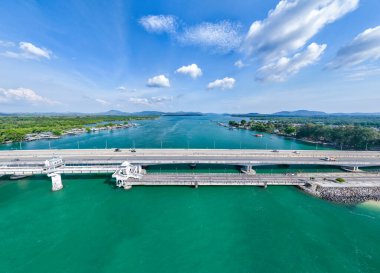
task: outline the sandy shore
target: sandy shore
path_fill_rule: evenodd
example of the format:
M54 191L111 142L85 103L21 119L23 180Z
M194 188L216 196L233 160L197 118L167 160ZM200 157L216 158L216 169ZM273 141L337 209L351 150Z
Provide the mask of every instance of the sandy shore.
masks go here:
M380 211L380 201L368 200L370 201L366 201L358 205L361 207Z

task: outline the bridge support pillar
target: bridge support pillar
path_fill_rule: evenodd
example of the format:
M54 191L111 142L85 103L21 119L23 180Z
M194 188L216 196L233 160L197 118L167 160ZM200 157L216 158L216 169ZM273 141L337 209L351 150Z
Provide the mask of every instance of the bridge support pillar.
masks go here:
M361 171L358 166L342 166L344 167L340 167L344 170L350 172L359 172Z
M120 188L125 188L123 189L128 190L132 188L132 184L131 183L127 183L129 182L125 179L117 179L116 182L116 186Z
M52 191L58 191L62 189L63 187L61 176L60 174L56 173L51 173L47 175L51 178L52 184Z
M131 189L132 187L132 182L129 182L129 178L130 179L140 180L146 172L147 171L143 170L141 165L133 165L126 161L122 163L122 164L119 168L112 176L112 177L116 179L116 186L118 187L122 187L127 190Z
M253 169L252 165L248 165L244 166L241 170L243 173L251 175L255 175L256 173L257 172Z

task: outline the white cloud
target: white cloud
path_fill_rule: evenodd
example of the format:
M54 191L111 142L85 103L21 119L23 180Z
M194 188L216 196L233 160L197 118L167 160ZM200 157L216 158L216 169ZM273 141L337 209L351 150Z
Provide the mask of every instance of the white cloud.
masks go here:
M101 99L96 99L94 100L104 106L109 106L113 104L105 100Z
M153 97L147 98L131 97L129 100L131 103L141 105L152 106L169 102L173 100L173 97Z
M50 59L51 57L51 52L48 50L44 48L40 48L36 46L31 43L25 42L20 42L19 47L20 45L20 49L29 55L38 57L39 58L43 58Z
M241 44L243 37L240 32L241 26L240 24L234 23L226 20L215 23L205 22L192 26L188 26L178 21L176 17L169 15L149 15L140 18L139 22L148 32L161 34L162 33L168 33L173 38L182 44L203 47L212 49L217 52L224 53L237 49Z
M148 80L147 86L150 87L154 87L163 88L170 87L170 82L168 78L164 75L160 75L153 77L149 79Z
M211 48L221 52L228 52L237 48L241 45L242 38L239 31L241 25L227 21L223 21L218 23L211 23L205 22L195 26L189 27L184 29L184 32L180 34L177 38L181 43L188 45L193 45L203 47Z
M126 86L120 86L116 88L117 90L122 91L127 91L128 90Z
M188 75L194 79L195 79L198 77L202 76L202 70L199 68L197 64L191 64L191 65L179 67L176 71L176 73L185 74L183 75Z
M367 62L371 62L376 61L380 59L380 26L376 26L378 27L368 29L356 36L353 41L339 50L334 60L330 63L328 65L329 68L333 68L350 67L358 65Z
M342 76L346 78L349 81L360 81L364 80L369 77L376 77L380 76L380 67L379 67L375 65L369 65L365 64L367 65L361 65L349 67L345 68L347 67L342 68Z
M154 33L162 33L166 32L169 33L173 33L175 32L177 27L176 18L173 16L167 15L169 16L161 15L148 15L150 16L145 16L140 19L139 22L146 30L146 31Z
M19 45L19 51L17 52L11 51L7 51L1 55L12 58L25 59L43 59L43 58L47 59L51 59L53 55L51 51L45 48L40 48L28 42L20 42Z
M236 80L233 78L226 77L222 79L218 79L208 84L208 89L214 89L218 88L223 90L226 89L231 89L234 87Z
M270 11L267 18L262 21L257 21L252 24L243 44L242 50L249 56L254 56L267 62L271 62L294 53L304 47L308 41L327 25L337 20L358 7L359 0L320 0L316 1L304 0L281 0L278 4L275 9Z
M0 40L0 47L12 47L16 46L16 44L10 41L8 41Z
M137 91L137 89L130 89L126 86L120 86L115 89L119 91L122 93L132 93Z
M39 95L34 91L30 89L19 87L21 88L13 89L6 89L0 88L0 103L10 103L18 101L22 101L27 102L34 104L47 104L51 105L58 104L58 102L49 99L41 96Z
M315 43L311 43L304 51L297 53L291 57L283 57L260 68L256 77L260 81L274 81L279 82L284 81L290 76L299 72L299 70L312 64L319 60L320 57L323 53L327 46L325 44L321 45Z
M243 61L239 59L240 60L238 60L234 63L234 67L235 66L239 68L242 68L246 66L247 66Z

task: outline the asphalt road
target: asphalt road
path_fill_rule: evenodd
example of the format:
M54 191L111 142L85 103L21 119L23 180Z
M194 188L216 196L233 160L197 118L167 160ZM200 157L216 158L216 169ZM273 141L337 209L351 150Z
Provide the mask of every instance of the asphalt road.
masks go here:
M138 149L134 152L128 149L117 151L109 149L88 150L82 149L80 150L12 150L0 151L0 165L11 165L34 164L43 164L44 161L55 156L61 156L66 163L84 163L93 164L95 163L104 164L113 162L116 163L127 161L138 164L178 164L183 163L188 164L192 163L205 164L223 164L246 165L250 164L255 165L283 164L322 165L345 166L380 166L380 152L356 151L308 150L296 151L282 150L278 151L266 150L236 150L190 149ZM335 157L337 161L328 161L323 159L326 157Z

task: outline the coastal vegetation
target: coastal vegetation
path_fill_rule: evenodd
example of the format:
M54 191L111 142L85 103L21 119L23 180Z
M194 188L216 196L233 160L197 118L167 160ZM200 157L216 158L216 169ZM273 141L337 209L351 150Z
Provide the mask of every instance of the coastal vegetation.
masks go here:
M287 119L283 120L254 120L252 119L248 121L243 119L239 122L233 121L229 121L229 126L234 127L284 136L291 137L313 143L328 144L340 149L354 149L358 150L379 149L380 145L380 133L378 128L368 126L353 124L326 124L314 123L307 119L303 118L300 124L301 119L295 123Z
M306 117L302 116L284 116L262 115L252 117L248 117L240 116L242 118L246 118L257 121L261 121L265 122L267 121L283 123L300 124L314 124L333 125L337 125L341 126L346 125L370 127L380 128L380 116L364 116L366 115L360 116L310 116ZM235 117L240 117L237 115L231 115Z
M16 116L5 116L0 118L0 143L16 142L25 140L26 136L30 134L36 134L45 133L45 135L54 137L56 138L64 134L70 130L75 130L78 132L90 132L90 127L111 127L117 125L127 125L132 120L152 119L154 116L146 116L142 117L138 116L32 116L24 116L20 117Z

